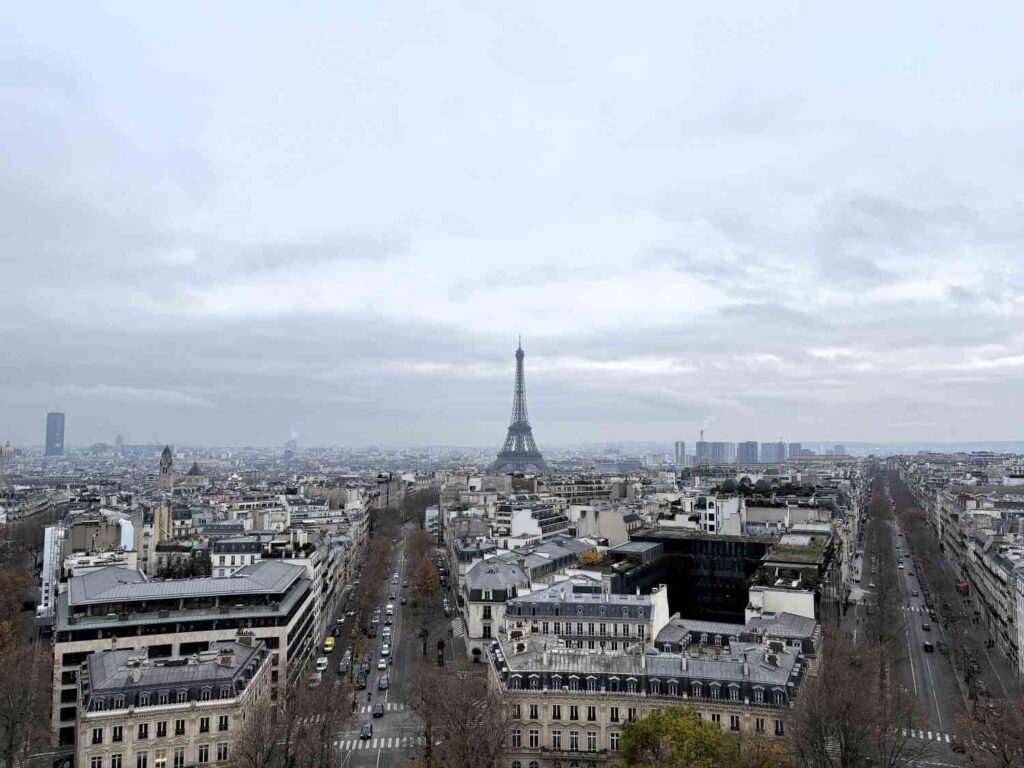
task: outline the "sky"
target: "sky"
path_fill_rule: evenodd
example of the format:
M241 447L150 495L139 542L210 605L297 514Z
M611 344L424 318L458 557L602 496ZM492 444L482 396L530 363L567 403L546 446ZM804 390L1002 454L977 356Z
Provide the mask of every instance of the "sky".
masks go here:
M835 2L606 3L589 1L535 3L10 3L0 14L0 441L41 445L47 410L65 410L69 445L104 442L246 445L488 445L501 443L511 413L515 347L522 334L531 420L538 445L628 440L715 440L1019 440L1024 409L1024 70L1019 66L1024 4Z

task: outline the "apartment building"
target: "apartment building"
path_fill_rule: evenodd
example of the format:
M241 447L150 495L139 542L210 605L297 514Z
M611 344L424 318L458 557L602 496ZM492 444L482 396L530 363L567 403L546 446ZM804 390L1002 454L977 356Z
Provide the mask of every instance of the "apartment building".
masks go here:
M656 653L642 648L628 652L594 652L584 649L559 647L559 637L539 635L507 641L493 641L488 653L490 682L508 694L515 719L510 732L509 744L513 766L543 768L612 764L616 758L625 724L643 717L654 709L679 704L693 705L702 717L726 731L753 736L784 737L787 719L807 666L798 648L779 644L735 644L726 651L711 653Z
M568 648L615 652L637 644L652 643L664 626L669 623L668 590L664 585L656 586L649 594L633 595L601 593L598 587L582 587L566 579L541 590L518 596L508 601L505 608L507 638L515 639L537 634L557 638Z
M212 643L233 640L239 630L248 630L269 649L271 657L270 679L272 692L299 676L321 638L316 633L316 602L311 580L303 566L272 560L265 560L242 568L231 577L152 581L136 570L111 567L74 577L57 601L54 640L54 672L52 726L55 744L69 745L75 742L79 670L91 653L120 649L145 650L150 659L184 657L210 649Z
M256 640L251 632L243 632L233 641L211 643L209 649L184 658L152 660L138 650L108 650L90 654L79 668L76 764L81 768L182 768L186 766L225 765L230 764L232 741L250 709L269 692L271 655L264 642Z

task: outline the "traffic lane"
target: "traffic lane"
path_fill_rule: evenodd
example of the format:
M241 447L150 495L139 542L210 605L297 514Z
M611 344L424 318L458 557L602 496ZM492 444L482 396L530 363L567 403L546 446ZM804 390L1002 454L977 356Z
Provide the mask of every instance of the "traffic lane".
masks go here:
M954 728L954 717L961 712L961 694L956 676L948 657L937 650L937 643L943 637L942 626L931 620L927 607L916 568L905 564L903 579L908 595L906 615L911 646L919 676L919 685L924 685L928 705L925 709L930 727L943 733L951 733ZM929 652L924 647L925 642L931 643L934 650Z

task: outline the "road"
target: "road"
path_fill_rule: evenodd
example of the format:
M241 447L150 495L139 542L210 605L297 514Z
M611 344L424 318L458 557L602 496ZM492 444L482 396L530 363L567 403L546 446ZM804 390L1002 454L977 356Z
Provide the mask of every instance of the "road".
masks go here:
M341 764L344 768L394 766L401 766L413 755L421 741L422 725L411 705L415 681L415 670L422 656L422 642L417 636L417 629L410 604L402 605L400 597L410 592L401 585L411 578L417 563L407 562L404 552L406 538L416 529L412 523L402 528L393 548L388 573L388 592L396 595L399 599L385 601L395 603L395 612L392 628L391 662L386 670L377 670L381 647L381 635L369 642L373 656L367 692L358 691L358 713L342 732L336 735L336 743L341 753ZM449 621L441 615L431 623L428 640L428 652L434 659L437 637L446 639L446 661L454 661L452 645L448 640ZM332 655L330 681L325 674L325 683L333 685L337 675L337 665L345 648L341 648ZM368 722L373 724L373 736L368 739L360 739L360 728ZM389 686L385 691L378 690L378 676L388 674ZM371 715L375 703L384 703L384 716L376 718ZM393 580L393 573L398 573L398 581Z
M923 645L928 640L938 647L938 641L945 638L945 631L940 622L930 618L924 595L923 577L918 570L896 518L888 483L878 482L878 497L869 505L862 555L855 559L854 568L852 623L846 622L855 637L862 637L869 618L861 600L888 599L891 603L891 620L898 623L894 651L894 664L898 678L916 696L923 719L919 727L911 733L914 738L937 744L934 759L958 761L959 757L951 751L955 728L954 717L964 711L964 699L956 673L948 656L938 651L928 652Z

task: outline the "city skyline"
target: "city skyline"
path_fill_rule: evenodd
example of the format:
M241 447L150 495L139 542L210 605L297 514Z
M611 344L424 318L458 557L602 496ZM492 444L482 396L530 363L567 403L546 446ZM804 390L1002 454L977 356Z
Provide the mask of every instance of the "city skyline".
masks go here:
M66 411L69 442L108 440L117 433L173 442L275 444L294 431L306 443L492 443L507 420L507 349L519 332L530 347L533 419L547 444L627 438L677 439L710 417L723 435L823 435L845 440L1012 440L1019 432L1024 354L1019 173L1024 105L1014 69L1016 8L992 15L945 1L886 8L882 35L876 9L730 4L706 11L666 5L625 16L616 9L577 5L423 8L403 14L350 6L289 10L227 4L215 12L69 5L59 26L45 10L22 5L7 9L0 37L8 62L0 95L12 129L3 133L0 190L6 333L0 354L0 432L17 445L37 442L41 413Z

